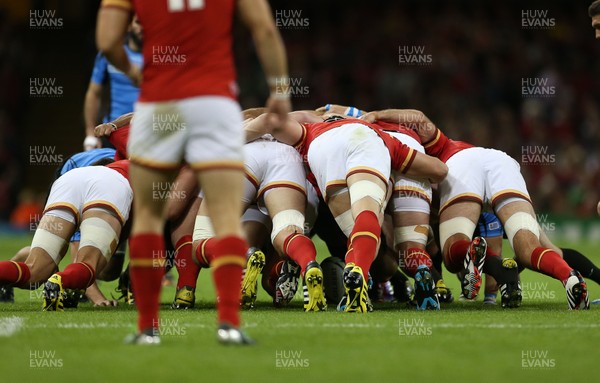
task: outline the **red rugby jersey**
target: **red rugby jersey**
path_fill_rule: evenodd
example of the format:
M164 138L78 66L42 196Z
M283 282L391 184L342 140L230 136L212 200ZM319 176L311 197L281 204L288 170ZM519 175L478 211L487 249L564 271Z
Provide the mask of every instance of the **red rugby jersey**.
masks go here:
M129 181L130 180L129 175L129 161L127 160L119 160L121 161L116 161L105 166L112 169L118 172L119 173Z
M237 87L235 81L235 70L232 49L232 28L235 6L235 0L103 0L102 7L118 7L128 10L134 10L143 26L143 56L144 62L143 79L139 101L151 102L182 99L197 96L210 95L231 97L235 99L237 95Z
M311 143L319 136L324 133L345 124L355 123L359 123L368 127L377 133L388 149L390 153L392 168L396 169L404 173L409 169L415 157L417 152L393 137L383 132L375 126L362 120L350 118L346 119L342 119L330 122L322 122L305 124L301 124L303 128L303 133L299 142L294 145L305 159Z
M377 121L372 125L382 130L387 131L399 133L407 135L415 139L419 143L421 143L421 139L415 131L401 124L385 122L383 121Z
M423 145L427 154L436 157L445 163L451 157L458 152L468 148L475 147L467 142L457 141L449 139L443 132L436 128L436 133L433 139Z
M128 159L127 146L129 134L130 126L129 124L121 127L112 132L108 138L110 142L116 149L115 158L116 161L124 160Z

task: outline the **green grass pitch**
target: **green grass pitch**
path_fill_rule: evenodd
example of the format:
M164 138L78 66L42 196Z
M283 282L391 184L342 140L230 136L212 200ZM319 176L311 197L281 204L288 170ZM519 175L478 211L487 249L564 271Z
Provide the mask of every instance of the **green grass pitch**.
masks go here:
M418 312L401 304L376 305L373 314L339 314L331 305L326 313L302 313L300 294L289 309L277 310L272 307L268 295L260 289L258 309L242 313L246 331L259 342L253 347L226 347L216 344L215 335L214 292L208 271L203 270L200 277L197 296L197 308L189 311L172 311L169 306L174 294L174 287L163 288L162 297L162 344L158 347L139 347L122 344L123 338L134 329L136 309L122 304L116 308L93 308L89 303L62 313L41 311L41 291L15 290L15 304L0 304L0 382L253 382L289 382L300 381L339 382L420 381L544 382L593 381L600 342L600 306L594 306L587 312L568 312L564 288L555 280L527 271L522 274L525 298L521 308L514 310L485 306L480 301L473 303L456 302L442 307L440 312ZM29 244L30 236L0 237L0 259L8 259L21 247ZM593 244L563 244L577 248L599 265L600 259ZM600 286L588 280L591 299L600 298ZM446 274L446 281L457 295L459 285L456 277ZM101 284L102 290L108 295L116 286L116 282ZM320 254L327 253L322 244L318 242Z

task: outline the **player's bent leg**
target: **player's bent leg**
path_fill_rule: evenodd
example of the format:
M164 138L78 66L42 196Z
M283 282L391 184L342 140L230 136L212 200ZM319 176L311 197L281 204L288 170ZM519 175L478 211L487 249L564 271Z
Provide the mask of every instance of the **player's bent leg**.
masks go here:
M515 252L519 263L531 269L551 276L560 281L566 289L568 303L570 309L589 309L587 286L580 273L572 269L556 251L551 248L543 247L540 241L540 234L541 230L535 218L535 213L531 203L523 199L515 199L503 205L497 210L497 214L504 226L509 241Z
M0 303L14 303L14 288L12 284L7 284L3 283L0 278ZM20 262L24 262L29 254L30 250L30 246L26 246L19 250L11 259L11 261L16 263Z
M175 245L175 266L178 272L178 277L176 293L173 303L171 307L175 309L185 309L192 308L195 303L195 291L197 280L200 270L200 266L193 258L193 239L192 235L194 228L194 223L202 200L199 198L194 197L189 210L185 214L184 218L179 220L180 223L172 230L171 236L171 240ZM196 184L195 178L193 183Z
M278 253L291 259L300 267L300 273L303 278L304 300L304 311L319 311L327 309L323 289L323 273L316 259L316 250L312 241L303 234L305 225L304 208L307 200L303 193L295 189L283 187L270 190L265 196L265 203L272 217L273 227L271 235L273 244ZM285 273L278 280L276 284L276 297L279 292L285 302L289 302L295 293L294 286L290 286Z
M39 286L37 285L46 280L58 266L58 264L65 254L67 249L67 240L73 233L75 229L75 218L72 212L64 210L52 210L44 215L41 220L32 241L30 254L24 264L19 264L22 274L19 283L22 286L28 283L30 288ZM43 307L47 306L47 299Z
M399 261L401 269L408 275L415 278L415 298L417 305L417 310L435 309L440 310L439 300L436 289L436 283L440 281L440 289L445 287L444 281L440 278L436 281L432 274L433 264L431 259L425 248L428 240L429 230L429 215L421 212L405 211L396 211L393 216L394 224L394 242L395 246L399 251Z
M86 289L93 284L95 280L96 270L102 270L116 248L121 228L121 222L107 210L100 208L88 209L83 215L80 226L81 238L75 262L70 264L62 271L52 275L44 287L44 294L46 301L45 310L59 310L65 307L66 291L74 290L77 294L70 294L75 302L69 302L68 307L77 307L78 297L83 294ZM103 295L99 301L106 301Z
M443 249L444 262L448 270L459 274L462 287L462 295L468 299L475 299L480 289L482 281L481 275L486 256L487 246L484 238L478 237L471 240L482 206L477 202L455 202L441 212L439 230L440 244Z
M67 248L67 240L73 233L75 229L75 218L72 213L65 210L54 210L45 214L42 218L34 235L31 246L31 250L29 255L24 263L19 263L21 275L18 282L18 287L29 288L36 288L50 276L57 268L59 263L65 255Z
M347 298L344 312L365 312L373 310L369 299L367 281L369 269L377 254L381 232L381 223L383 219L383 209L387 201L389 186L378 177L369 173L355 173L347 178L352 213L355 218L355 223L349 239L349 249L347 257L347 266L344 272L344 282L347 293Z
M252 275L246 278L246 275L252 265L259 273L255 273L258 280L262 271L262 279L261 284L271 297L275 297L275 285L278 277L276 265L280 258L274 251L270 239L270 234L272 226L270 218L268 215L260 211L256 205L247 207L242 217L242 227L249 244L249 248L246 256L248 260L246 267L242 274L242 306L247 302L249 294L245 295L249 286L258 290L258 281L251 283ZM255 301L251 299L249 301L253 306ZM271 273L274 280L271 282Z

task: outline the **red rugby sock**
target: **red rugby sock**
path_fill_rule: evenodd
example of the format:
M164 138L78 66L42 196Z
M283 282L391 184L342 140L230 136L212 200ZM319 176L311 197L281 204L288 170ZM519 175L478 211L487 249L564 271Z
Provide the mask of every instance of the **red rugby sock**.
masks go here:
M62 272L56 273L61 276L63 288L68 289L85 289L93 283L95 279L95 271L92 266L84 262L70 263Z
M564 283L569 276L570 272L572 269L564 260L560 255L553 250L547 248L539 247L534 249L531 256L531 262L533 270L538 271L559 280Z
M215 257L215 245L217 241L215 238L208 238L206 239L202 239L196 249L194 256L196 260L201 268L208 268Z
M138 312L138 330L141 332L145 330L158 330L159 324L159 299L163 276L165 271L164 264L165 260L164 235L152 233L145 233L132 236L129 241L130 247L130 262L129 271L133 290L135 293L135 302Z
M6 261L0 261L0 282L3 282L13 284L17 284L22 286L28 283L30 278L30 271L28 266L24 262Z
M458 240L451 245L445 258L445 265L448 270L453 273L456 273L464 269L464 261L471 242L467 240Z
M180 289L184 286L189 286L195 288L197 284L197 280L200 270L200 266L193 261L192 256L192 235L185 235L178 240L176 245L175 264L179 275L177 285L177 289Z
M381 228L379 224L377 216L372 211L364 211L359 213L355 220L355 224L350 236L351 245L354 253L351 257L354 261L354 263L362 269L365 279L376 254L380 236Z
M214 259L211 263L213 279L217 296L218 323L228 323L236 327L240 326L240 319L239 310L241 295L241 281L242 271L246 264L246 254L248 247L244 239L236 236L229 236L215 240L214 249Z
M313 242L307 237L302 234L296 233L288 236L284 241L283 247L284 253L287 255L301 267L301 274L304 275L308 263L316 260L316 250Z

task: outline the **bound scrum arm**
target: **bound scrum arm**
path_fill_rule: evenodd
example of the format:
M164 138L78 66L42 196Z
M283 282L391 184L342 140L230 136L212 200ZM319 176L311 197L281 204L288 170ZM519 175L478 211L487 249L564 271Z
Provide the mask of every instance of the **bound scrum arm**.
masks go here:
M437 128L429 118L421 111L413 109L388 109L384 110L367 113L360 118L368 122L384 121L386 122L402 124L415 131L419 136L422 142L428 142L435 138Z
M433 183L438 183L444 180L448 171L447 165L435 157L430 156L419 152L418 151L411 165L407 170L405 174L408 176L419 177L426 177Z
M276 139L281 142L289 145L293 145L297 143L301 140L304 133L304 129L300 123L291 118L287 118L284 124L280 126L276 126L267 123L268 114L263 114L253 119L247 119L244 123L244 128L246 135L246 142L249 142L259 138L265 134L271 134Z

